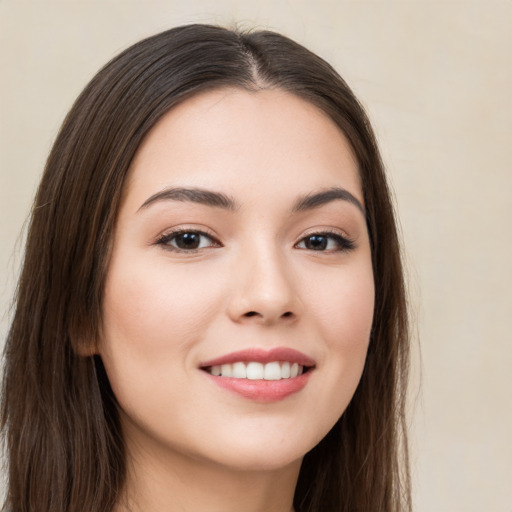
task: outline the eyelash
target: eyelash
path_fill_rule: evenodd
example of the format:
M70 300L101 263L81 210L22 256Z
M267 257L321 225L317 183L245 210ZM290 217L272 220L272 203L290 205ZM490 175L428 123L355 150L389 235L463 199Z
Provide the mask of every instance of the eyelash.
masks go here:
M196 253L205 247L200 247L192 249L184 249L171 245L170 242L174 239L181 235L187 234L196 235L210 239L213 243L207 247L220 247L223 245L217 241L213 235L207 232L201 230L195 229L179 229L163 235L156 241L156 245L161 245L165 247L165 249L175 252L184 253Z
M354 240L342 235L339 232L326 230L323 231L310 233L303 237L301 239L296 245L296 247L300 244L304 242L308 239L315 237L320 237L334 240L337 245L337 249L332 249L315 251L314 249L309 249L310 250L316 252L336 253L343 252L348 252L356 248L355 242ZM309 250L305 247L299 249L305 250Z
M193 254L210 247L222 247L222 244L211 234L205 231L194 229L180 229L163 235L157 239L156 244L164 246L165 249L175 252ZM334 231L322 231L320 232L312 232L303 237L293 246L301 250L309 250L313 252L335 253L351 251L356 248L355 241ZM207 238L212 242L206 247L199 247L191 249L186 249L171 245L170 242L180 236L185 234L196 235ZM317 250L297 246L314 237L319 237L328 239L327 244L329 243L329 239L334 241L337 245L337 249Z

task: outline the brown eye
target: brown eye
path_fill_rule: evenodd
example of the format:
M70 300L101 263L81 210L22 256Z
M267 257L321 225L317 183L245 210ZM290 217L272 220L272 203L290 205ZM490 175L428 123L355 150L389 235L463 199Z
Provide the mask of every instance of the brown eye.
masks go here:
M306 249L313 250L321 251L326 249L328 245L328 241L329 241L327 237L322 235L315 235L307 237L304 241L304 245Z
M189 233L184 233L174 236L174 244L177 248L182 249L196 249L200 247L202 234L191 232Z
M204 248L215 247L219 247L220 244L207 234L201 231L195 231L192 230L188 231L182 231L170 233L158 240L158 244L163 245L167 248L178 251L196 251Z
M304 238L295 246L300 249L312 250L310 251L336 252L347 251L355 248L355 245L353 241L344 237L337 233L316 233Z

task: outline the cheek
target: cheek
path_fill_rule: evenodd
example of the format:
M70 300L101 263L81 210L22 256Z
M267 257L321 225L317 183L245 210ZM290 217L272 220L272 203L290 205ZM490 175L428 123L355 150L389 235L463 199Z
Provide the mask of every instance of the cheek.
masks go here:
M172 267L165 262L152 265L143 264L126 257L112 261L104 295L103 333L99 349L111 386L122 408L131 412L131 416L138 417L144 403L148 407L158 406L158 395L155 391L162 382L173 382L173 394L185 388L187 380L195 369L194 357L207 329L216 313L220 299L218 286L197 270L181 269L171 271Z
M324 338L331 348L358 352L366 350L371 330L374 308L374 285L371 267L366 266L357 271L349 270L314 280L314 286L310 287L308 307L322 332Z
M220 301L218 288L213 281L215 275L210 272L202 272L199 276L197 270L189 269L171 269L170 265L160 264L151 267L133 264L128 268L112 265L105 292L104 313L105 338L114 343L121 339L134 350L141 351L143 356L153 352L174 351L199 339L216 310L216 306Z
M374 309L374 284L371 266L365 265L358 271L353 268L337 272L328 278L317 277L315 284L309 288L309 295L308 309L312 319L325 344L322 356L323 375L329 384L331 404L338 403L338 418L349 403L361 377L365 362L372 325ZM325 408L329 408L327 399Z
M103 316L103 330L99 351L115 396L127 416L150 429L153 423L164 422L166 414L162 410L162 404L177 403L186 391L191 374L196 371L193 358L200 343L217 312L221 300L219 287L214 280L217 274L199 269L170 267L166 261L152 265L125 257L112 260L105 289ZM170 406L164 409L170 411L174 410ZM170 423L176 419L168 418Z

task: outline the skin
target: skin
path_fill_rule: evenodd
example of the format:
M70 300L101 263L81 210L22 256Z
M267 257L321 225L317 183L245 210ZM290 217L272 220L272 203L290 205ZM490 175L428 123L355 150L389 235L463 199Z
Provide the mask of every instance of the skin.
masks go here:
M344 135L325 114L303 100L278 89L255 92L229 89L199 94L171 110L146 137L132 164L117 222L104 299L104 319L98 347L119 405L128 458L128 478L117 511L290 512L302 456L320 441L343 413L357 387L364 365L373 315L374 291L370 247L364 214L353 201L338 198L316 207L293 212L298 199L335 187L347 191L364 204L356 160ZM316 362L305 388L277 402L261 403L217 386L199 367L203 362L241 349L287 347L301 351ZM159 199L143 206L151 197L170 187L202 188L224 194L237 203L233 210L186 200ZM206 232L196 250L176 248L175 229ZM328 245L320 250L311 248L311 234L321 233ZM352 240L352 250L338 242L337 235Z

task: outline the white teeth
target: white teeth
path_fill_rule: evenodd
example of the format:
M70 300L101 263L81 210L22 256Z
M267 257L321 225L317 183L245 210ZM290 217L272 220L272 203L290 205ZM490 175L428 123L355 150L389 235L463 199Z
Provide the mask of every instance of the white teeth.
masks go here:
M260 380L264 378L264 368L262 363L254 362L250 362L247 366L247 378L251 380Z
M290 363L288 362L283 362L281 366L281 378L285 379L286 378L290 378Z
M232 365L228 364L223 364L221 367L221 375L224 377L231 377L232 375Z
M264 364L257 362L252 362L246 363L242 362L238 362L231 364L216 365L212 366L208 369L209 373L215 376L229 377L238 379L261 380L277 380L293 378L302 375L305 367L296 363L274 361Z
M242 362L237 362L232 365L232 368L231 377L243 379L247 378L247 370L245 364Z
M270 362L265 365L264 370L264 377L262 377L266 380L279 380L283 377L282 376L281 368L278 362Z

